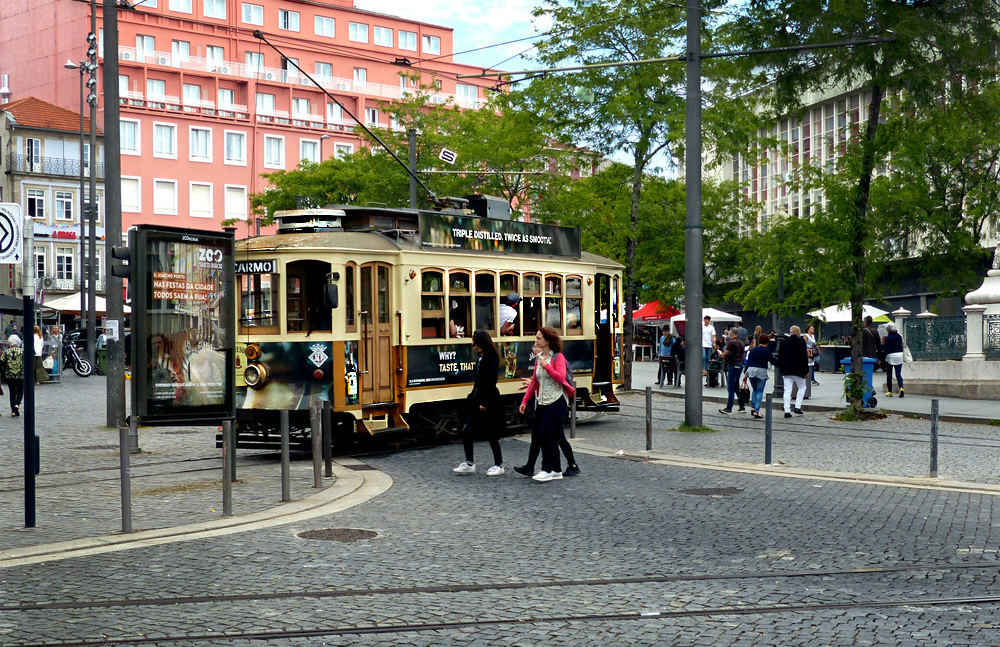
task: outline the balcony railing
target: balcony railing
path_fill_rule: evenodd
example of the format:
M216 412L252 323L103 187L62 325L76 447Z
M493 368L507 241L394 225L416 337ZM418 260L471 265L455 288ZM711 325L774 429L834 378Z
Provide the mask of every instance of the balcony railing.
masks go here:
M42 157L38 158L20 154L7 154L7 170L12 172L27 173L71 177L79 177L80 171L80 160L76 158L54 157ZM97 162L97 178L104 179L105 175L104 162ZM84 163L84 176L88 178L90 174L89 163Z
M905 323L906 342L915 360L960 360L967 350L966 316L949 317L921 318L908 319Z
M119 46L119 60L184 70L203 72L229 77L253 78L262 81L315 87L313 82L297 71L263 67L227 61L187 56L175 56L168 52L160 52ZM412 91L396 85L357 82L349 79L310 74L323 88L333 93L344 92L392 100L398 100ZM432 104L443 104L452 99L459 107L478 109L485 103L485 99L462 97L446 93L434 93L428 98ZM122 93L122 102L131 105L134 97L142 93L130 92Z

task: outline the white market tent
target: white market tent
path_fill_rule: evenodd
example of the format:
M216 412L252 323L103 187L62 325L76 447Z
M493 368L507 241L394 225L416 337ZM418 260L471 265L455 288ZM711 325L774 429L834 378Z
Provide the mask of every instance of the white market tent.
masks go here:
M817 318L826 323L839 323L850 322L852 313L850 307L845 307L837 305L833 305L819 310L810 311L808 314L813 317ZM868 305L863 305L863 310L862 319L870 315L875 322L886 322L890 321L887 311Z
M39 305L39 307L69 313L80 314L81 308L81 295L78 291L77 293L72 294L46 301L45 303ZM95 312L99 315L104 315L106 312L106 301L103 297L95 296ZM130 313L130 307L125 304L124 309L124 313Z
M699 324L705 316L710 316L713 324L719 323L738 322L742 320L742 316L736 315L712 308L703 308L701 317L698 318ZM670 318L671 332L677 334L676 324L679 322L684 323L686 319L687 314L683 312Z

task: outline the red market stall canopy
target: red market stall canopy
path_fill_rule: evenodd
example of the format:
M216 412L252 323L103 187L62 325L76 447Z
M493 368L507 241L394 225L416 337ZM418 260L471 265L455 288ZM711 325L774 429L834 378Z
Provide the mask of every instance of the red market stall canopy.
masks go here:
M637 310L633 311L633 322L639 324L665 324L669 322L672 317L680 312L678 309L672 306L661 306L657 300L643 305Z

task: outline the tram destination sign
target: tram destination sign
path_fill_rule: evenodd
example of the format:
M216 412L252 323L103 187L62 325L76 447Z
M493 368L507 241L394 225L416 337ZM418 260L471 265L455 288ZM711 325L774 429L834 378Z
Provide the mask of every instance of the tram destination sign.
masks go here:
M235 274L260 274L277 273L277 259L269 259L267 260L241 261L235 261Z
M420 213L420 240L424 247L500 252L529 255L542 255L575 258L581 258L581 238L579 229L539 224L432 213Z

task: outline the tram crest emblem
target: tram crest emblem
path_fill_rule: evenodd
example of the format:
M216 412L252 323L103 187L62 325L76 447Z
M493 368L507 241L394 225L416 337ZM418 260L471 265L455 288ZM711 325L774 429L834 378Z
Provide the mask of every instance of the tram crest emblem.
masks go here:
M321 343L310 345L311 352L308 358L317 368L321 367L329 358L326 352L326 345Z

